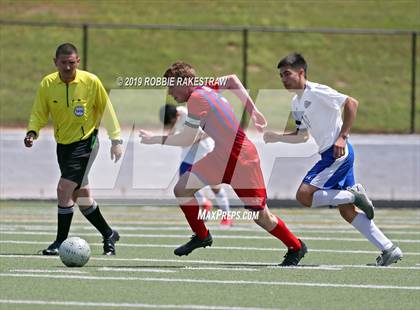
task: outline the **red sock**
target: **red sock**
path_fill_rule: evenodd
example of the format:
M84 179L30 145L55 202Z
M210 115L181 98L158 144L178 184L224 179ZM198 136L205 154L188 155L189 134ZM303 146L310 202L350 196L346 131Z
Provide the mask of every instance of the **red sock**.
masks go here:
M289 230L285 224L280 218L276 216L278 223L273 230L270 231L270 235L271 234L282 241L290 250L298 250L302 247L300 242L293 233Z
M180 206L193 232L202 240L203 240L207 237L208 233L208 231L202 219L198 219L199 211L199 206L197 200L194 198L185 204Z

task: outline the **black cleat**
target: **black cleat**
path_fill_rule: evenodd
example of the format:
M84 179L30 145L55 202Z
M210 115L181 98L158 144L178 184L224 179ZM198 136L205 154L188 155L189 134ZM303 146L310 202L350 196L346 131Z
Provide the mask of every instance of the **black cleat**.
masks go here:
M51 244L46 249L42 250L42 254L48 256L55 256L59 255L59 248L61 244L62 243L56 240Z
M296 266L298 265L300 261L308 251L306 246L304 242L299 239L297 240L299 240L301 244L301 248L297 251L293 251L289 250L284 257L284 259L282 263L278 266Z
M174 252L175 255L180 256L187 255L197 248L211 246L213 241L210 233L209 231L207 237L203 240L199 239L199 238L196 234L192 235L191 240L187 242L187 243L175 249Z
M103 248L104 250L103 255L108 255L106 256L112 255L116 255L115 244L120 238L119 233L115 230L114 229L110 237L106 238L103 239Z

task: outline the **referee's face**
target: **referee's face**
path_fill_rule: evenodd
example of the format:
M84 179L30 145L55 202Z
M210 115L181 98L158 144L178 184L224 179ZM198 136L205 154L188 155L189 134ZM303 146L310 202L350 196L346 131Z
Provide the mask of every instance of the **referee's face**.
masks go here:
M73 53L73 54L68 55L60 54L56 59L55 57L54 62L60 74L60 77L63 82L68 83L74 80L74 79L76 75L76 70L78 67L80 62L80 58L76 55L78 54Z

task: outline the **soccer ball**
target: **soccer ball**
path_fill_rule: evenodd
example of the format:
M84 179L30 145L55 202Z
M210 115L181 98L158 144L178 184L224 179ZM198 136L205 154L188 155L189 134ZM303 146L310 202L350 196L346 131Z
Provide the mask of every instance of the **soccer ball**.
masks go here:
M59 254L60 258L64 265L68 267L81 267L85 265L89 260L91 254L91 250L88 243L85 240L78 237L72 237L67 239L60 245L59 250Z

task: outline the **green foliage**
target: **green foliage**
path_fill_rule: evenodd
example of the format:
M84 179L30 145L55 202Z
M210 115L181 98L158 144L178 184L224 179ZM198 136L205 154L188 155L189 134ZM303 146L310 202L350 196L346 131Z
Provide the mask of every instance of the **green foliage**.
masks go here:
M276 66L279 59L292 51L303 52L309 63L309 79L335 88L358 99L361 107L353 131L362 132L408 132L410 121L411 53L411 37L407 35L365 35L272 33L250 32L248 56L248 87L255 99L261 89L282 89ZM71 22L78 23L149 24L206 25L242 25L273 26L285 28L318 28L419 29L418 18L419 2L415 0L398 1L241 1L13 1L1 0L0 5L0 18L11 20ZM115 81L117 77L160 76L173 61L181 59L194 65L201 76L218 76L234 73L242 78L242 32L161 30L115 30L91 28L89 32L88 55L88 69L99 76L108 90L117 88ZM22 125L26 123L37 87L42 77L55 69L52 62L56 45L70 40L82 49L82 30L77 28L13 26L2 25L0 29L0 95L2 99L0 121L2 125ZM142 102L143 113L135 120L137 124L152 125L157 106ZM273 116L279 101L273 98L272 102L263 106L262 111ZM420 106L418 103L416 114L418 132L420 132ZM272 116L273 127L281 126ZM416 50L420 50L420 41L418 37ZM417 98L420 98L420 87L417 87ZM417 65L420 60L418 52Z

